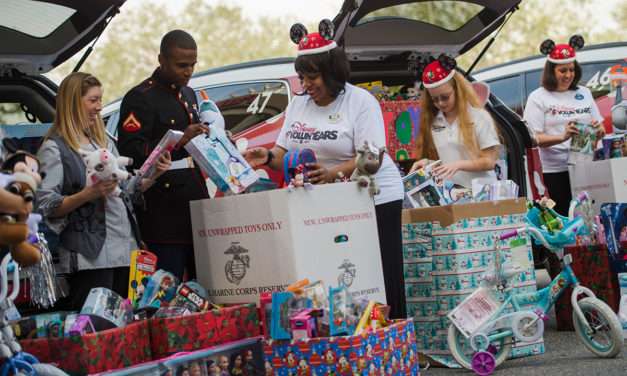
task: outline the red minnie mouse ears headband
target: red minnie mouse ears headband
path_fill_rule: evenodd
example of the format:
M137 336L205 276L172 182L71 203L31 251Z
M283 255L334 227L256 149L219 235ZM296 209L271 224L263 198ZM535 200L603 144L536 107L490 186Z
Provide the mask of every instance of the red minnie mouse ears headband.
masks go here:
M442 85L452 79L455 73L456 63L455 59L442 53L437 59L431 56L429 58L418 63L417 70L417 76L421 77L423 86L426 88L434 88Z
M300 23L297 23L292 26L290 30L290 37L293 42L298 45L297 56L315 54L326 52L338 46L333 39L334 33L334 26L331 20L325 19L319 23L319 30L320 31L308 34L306 27Z
M574 61L576 55L575 51L581 49L584 45L584 38L580 35L574 35L570 37L568 44L562 44L556 45L555 42L550 39L546 39L540 46L540 52L545 55L547 55L547 60L556 64L566 64Z

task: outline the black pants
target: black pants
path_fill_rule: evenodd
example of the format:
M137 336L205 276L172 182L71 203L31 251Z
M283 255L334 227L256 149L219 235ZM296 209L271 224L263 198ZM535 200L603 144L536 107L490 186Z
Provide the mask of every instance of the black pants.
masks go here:
M545 184L551 199L557 203L554 209L557 213L564 216L568 216L568 211L571 199L572 199L570 182L569 177L569 173L567 172L551 173L544 173L543 175Z
M382 262L387 303L391 307L390 318L406 318L406 305L403 266L402 237L401 221L402 205L402 200L399 200L375 206L380 249Z
M79 311L83 305L89 293L92 288L103 287L112 290L124 298L127 298L129 278L129 267L119 267L117 268L112 268L78 271L69 277L70 292L68 298L69 309Z
M175 244L153 243L147 243L148 250L157 256L157 269L161 269L169 272L175 275L179 281L183 281L184 275L187 271L186 280L196 279L196 272L193 245L189 244Z

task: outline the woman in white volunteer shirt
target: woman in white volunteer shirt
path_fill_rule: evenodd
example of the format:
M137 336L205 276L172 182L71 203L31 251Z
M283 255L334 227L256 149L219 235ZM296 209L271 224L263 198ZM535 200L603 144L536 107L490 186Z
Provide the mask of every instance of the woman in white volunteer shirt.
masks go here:
M567 215L571 196L571 190L568 169L568 159L571 137L578 133L575 123L584 123L599 127L599 133L603 133L603 128L599 126L602 118L589 89L578 84L582 74L581 68L575 59L575 50L583 47L584 42L582 36L576 35L571 37L568 44L555 45L552 40L545 40L540 47L541 52L548 56L544 69L541 81L541 86L530 94L524 111L524 117L529 127L535 134L536 141L540 147L540 154L543 170L544 181L550 196L556 203L555 210L562 215Z
M267 165L276 170L283 169L283 158L287 150L309 148L315 152L318 162L311 165L308 174L309 181L315 184L332 183L341 175L349 177L355 168L356 149L361 147L366 141L377 147L385 147L385 136L382 112L376 99L369 92L348 83L349 67L345 54L332 39L332 23L326 19L320 23L320 32L308 34L303 25L295 24L290 31L292 40L298 44L298 56L295 62L295 69L299 76L304 92L294 98L287 108L285 120L275 146L270 150L263 148L251 148L244 155L252 166ZM401 233L401 217L403 190L400 174L389 155L385 154L382 165L375 177L382 192L374 197L387 300L392 309L391 315L396 318L405 317L405 303Z
M441 180L450 180L457 184L470 188L473 178L497 178L494 170L500 142L493 120L487 111L481 107L479 100L470 83L459 73L455 71L455 60L442 54L438 59L428 64L421 75L424 88L421 98L422 104L420 132L417 142L417 154L420 158L412 167L412 171L423 167L431 160L441 160L441 164L433 169L433 173Z

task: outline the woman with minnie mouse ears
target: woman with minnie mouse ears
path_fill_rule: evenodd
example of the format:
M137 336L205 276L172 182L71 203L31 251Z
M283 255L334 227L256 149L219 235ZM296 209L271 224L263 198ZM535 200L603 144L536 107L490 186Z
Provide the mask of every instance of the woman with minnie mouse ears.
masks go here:
M574 35L570 39L568 44L556 44L550 39L545 40L540 46L541 53L548 56L541 79L541 86L529 95L523 116L532 131L539 146L543 170L544 181L550 196L556 203L555 210L562 215L567 215L571 196L571 190L569 178L568 167L570 140L573 135L578 134L576 123L589 124L598 128L601 137L604 128L600 126L603 119L589 89L578 84L582 74L581 69L576 60L576 51L583 47L584 39L579 35Z
M477 96L470 83L459 73L455 71L456 63L454 59L441 54L438 58L429 62L419 74L422 78L423 91L421 97L422 108L420 133L417 142L417 154L420 158L412 167L411 171L422 168L428 164L430 160L439 160L443 162L431 171L439 180L448 180L470 189L473 178L497 178L494 170L500 144L498 134L491 116L483 109Z
M291 40L298 45L295 69L301 81L303 91L292 100L287 109L284 123L275 146L270 150L263 148L251 148L243 155L253 167L266 165L276 170L283 169L283 158L287 150L310 148L315 152L317 162L307 164L309 182L316 184L335 182L339 175L350 176L355 168L356 150L366 142L379 148L386 146L383 117L379 103L370 93L349 83L349 64L344 52L333 39L333 23L327 19L319 23L319 32L309 33L302 24L294 24L290 31ZM391 317L396 318L405 317L405 303L401 231L401 217L403 190L400 174L389 155L384 154L383 162L375 177L381 193L374 196L387 302L391 307Z

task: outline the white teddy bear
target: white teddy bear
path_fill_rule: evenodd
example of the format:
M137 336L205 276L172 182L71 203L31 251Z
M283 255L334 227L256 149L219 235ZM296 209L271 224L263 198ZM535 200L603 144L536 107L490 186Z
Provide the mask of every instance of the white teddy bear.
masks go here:
M101 148L90 152L81 150L80 154L84 161L87 169L86 174L86 185L89 186L93 185L100 181L117 180L124 180L129 179L131 175L125 170L125 166L130 166L133 162L132 158L120 156L116 157L107 149ZM109 196L119 196L121 192L120 188L116 187Z

